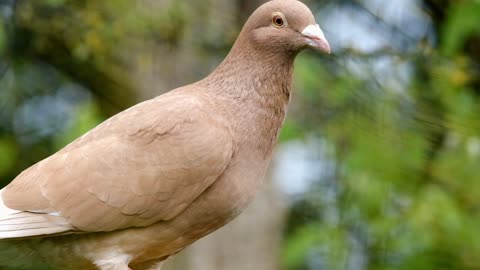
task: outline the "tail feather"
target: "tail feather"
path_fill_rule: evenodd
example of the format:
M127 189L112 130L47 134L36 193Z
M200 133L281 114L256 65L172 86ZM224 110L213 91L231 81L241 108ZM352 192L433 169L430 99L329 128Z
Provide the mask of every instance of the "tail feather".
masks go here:
M37 213L20 211L8 208L3 202L1 198L1 190L0 192L0 239L8 239L27 238L66 233L73 230L72 226L62 217L54 214L44 213Z

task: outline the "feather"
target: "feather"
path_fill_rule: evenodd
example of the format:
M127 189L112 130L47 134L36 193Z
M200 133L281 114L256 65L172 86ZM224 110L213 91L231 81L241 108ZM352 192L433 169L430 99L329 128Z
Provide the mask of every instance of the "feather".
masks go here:
M1 197L3 190L0 190L0 239L4 239L21 238L37 236L53 234L58 234L69 231L73 229L66 220L55 213L34 213L16 210L8 208L4 203L2 197Z

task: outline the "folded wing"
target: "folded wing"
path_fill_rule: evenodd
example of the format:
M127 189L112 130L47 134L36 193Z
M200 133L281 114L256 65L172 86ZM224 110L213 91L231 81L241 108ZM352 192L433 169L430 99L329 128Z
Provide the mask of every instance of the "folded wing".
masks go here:
M199 101L190 97L181 97L172 95L162 99L157 99L140 104L112 118L62 150L25 171L1 192L0 215L0 239L10 238L33 237L42 235L87 232L114 231L122 228L147 226L160 221L173 219L183 211L210 186L215 182L225 169L232 155L233 145L229 131L215 115L205 109Z

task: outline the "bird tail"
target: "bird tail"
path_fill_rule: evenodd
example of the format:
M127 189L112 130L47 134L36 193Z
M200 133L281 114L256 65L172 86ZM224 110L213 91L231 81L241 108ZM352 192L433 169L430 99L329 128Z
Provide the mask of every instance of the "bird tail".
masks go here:
M30 238L48 235L52 235L61 234L72 230L71 226L64 218L57 215L42 213L28 212L11 209L4 204L1 194L4 190L0 190L0 240L7 239Z

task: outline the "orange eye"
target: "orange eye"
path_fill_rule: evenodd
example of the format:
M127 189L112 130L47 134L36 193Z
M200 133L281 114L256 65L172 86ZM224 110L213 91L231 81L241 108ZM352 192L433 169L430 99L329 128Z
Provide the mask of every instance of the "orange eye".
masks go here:
M275 15L273 18L273 23L275 26L280 27L284 26L285 22L283 17L279 15Z

